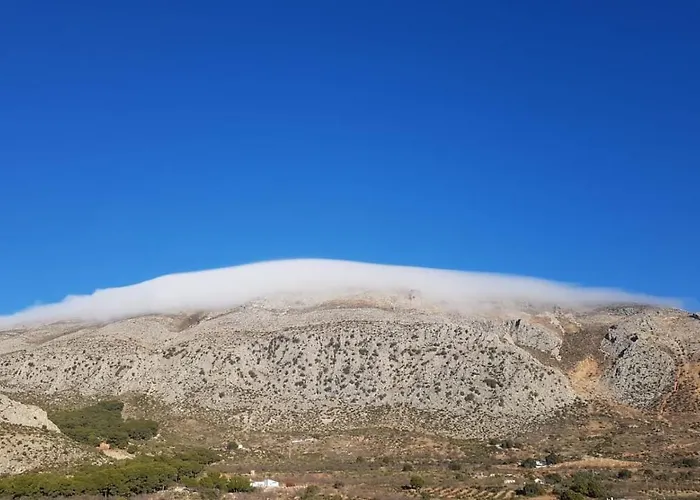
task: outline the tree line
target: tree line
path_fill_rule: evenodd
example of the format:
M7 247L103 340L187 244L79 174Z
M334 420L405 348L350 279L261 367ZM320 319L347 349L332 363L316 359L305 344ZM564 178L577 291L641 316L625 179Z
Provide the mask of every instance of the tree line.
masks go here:
M0 478L0 497L10 498L33 497L70 497L80 495L129 496L155 492L178 484L202 491L237 492L252 491L250 480L243 476L226 477L214 471L205 472L206 466L220 459L218 455L210 450L202 449L178 454L169 457L161 456L154 457L140 456L132 460L101 466L87 466L68 474L54 472L48 473L28 473Z

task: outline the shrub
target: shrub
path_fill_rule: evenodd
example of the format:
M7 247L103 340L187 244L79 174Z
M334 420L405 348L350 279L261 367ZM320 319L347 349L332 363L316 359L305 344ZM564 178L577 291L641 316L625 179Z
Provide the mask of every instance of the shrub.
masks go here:
M516 491L516 494L523 496L533 497L536 496L540 496L545 493L545 489L541 485L534 482L527 482L522 488Z
M552 484L558 484L562 483L563 479L562 476L557 473L549 473L544 476L545 479L547 483Z
M413 471L413 467L412 464L409 464L407 463L403 465L402 470L404 472L409 472Z
M448 465L449 470L456 471L462 470L461 469L461 465L459 462L455 461L451 461Z
M593 474L584 472L577 472L572 478L570 489L576 492L591 498L603 498L606 496L602 486L598 478L596 478Z
M693 457L687 457L682 459L678 462L679 467L683 467L692 468L700 466L700 462L697 458Z
M320 491L318 486L314 485L310 485L305 488L300 497L301 500L309 500L313 499L317 497L319 492Z
M417 475L414 475L410 477L409 482L409 489L416 490L417 490L425 486L425 481L422 477Z
M249 478L244 476L233 476L228 479L226 486L226 491L231 492L249 492L253 490L251 483Z
M620 479L628 479L632 477L632 473L630 470L626 469L621 469L623 470L618 471L617 476Z
M560 500L585 500L586 498L585 496L581 494L570 489L565 489L560 492L559 497Z
M545 458L545 463L548 465L554 465L559 463L562 461L560 456L554 452L550 452Z
M520 466L524 468L528 468L533 469L537 467L537 461L533 458L527 458L521 462Z

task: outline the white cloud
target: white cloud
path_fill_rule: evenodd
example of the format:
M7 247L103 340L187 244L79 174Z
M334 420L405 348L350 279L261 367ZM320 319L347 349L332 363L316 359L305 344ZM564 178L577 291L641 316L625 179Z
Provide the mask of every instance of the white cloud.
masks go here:
M677 301L627 293L619 290L579 287L529 277L372 264L345 261L314 259L297 259L265 262L205 271L168 275L130 286L99 290L90 295L70 296L58 303L35 306L8 316L0 316L0 328L5 329L22 325L63 321L105 321L147 314L226 309L260 298L269 298L282 295L305 298L307 304L316 303L356 292L398 292L417 291L423 301L442 302L457 308L469 308L491 303L528 303L535 306L585 307L615 303L642 303L666 305L678 305Z

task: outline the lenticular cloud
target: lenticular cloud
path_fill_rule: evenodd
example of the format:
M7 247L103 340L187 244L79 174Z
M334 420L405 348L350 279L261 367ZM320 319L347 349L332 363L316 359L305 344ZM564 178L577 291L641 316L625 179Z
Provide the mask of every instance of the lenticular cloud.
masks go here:
M148 314L163 314L202 310L221 310L244 304L253 300L284 297L310 305L357 293L418 293L423 301L443 304L466 309L488 304L506 303L539 306L585 307L617 303L672 304L673 301L607 289L585 288L528 277L327 260L298 259L265 262L205 271L168 275L130 286L98 290L90 295L70 296L58 303L32 307L8 316L0 316L0 328L6 329L19 326L64 321L91 322L107 321Z

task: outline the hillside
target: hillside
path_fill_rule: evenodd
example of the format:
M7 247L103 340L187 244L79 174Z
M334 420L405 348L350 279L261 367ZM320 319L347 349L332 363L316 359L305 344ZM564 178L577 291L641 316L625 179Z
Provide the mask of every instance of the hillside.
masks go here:
M412 297L405 300L376 296L330 301L313 306L257 301L228 310L185 315L152 315L96 324L68 322L6 331L0 340L0 390L50 402L76 396L99 397L142 394L176 411L202 410L233 429L306 431L311 429L340 430L371 426L434 432L450 436L482 438L516 434L580 409L590 401L604 401L654 413L692 412L698 409L700 321L681 310L646 306L604 307L582 311L553 308L547 311L526 308L463 313L424 304Z
M0 474L19 473L49 464L55 466L70 464L89 456L85 451L61 434L58 428L48 417L45 411L33 405L24 404L13 400L4 395L0 394Z

